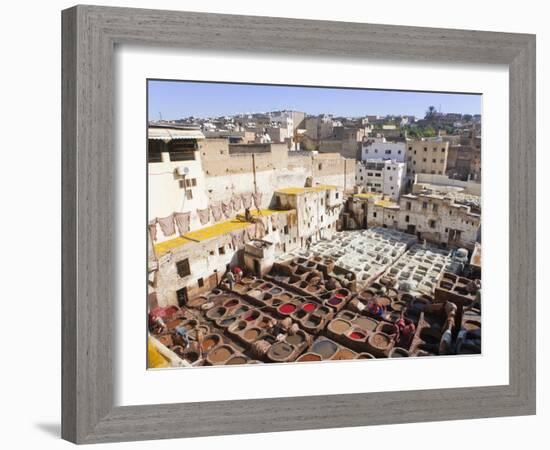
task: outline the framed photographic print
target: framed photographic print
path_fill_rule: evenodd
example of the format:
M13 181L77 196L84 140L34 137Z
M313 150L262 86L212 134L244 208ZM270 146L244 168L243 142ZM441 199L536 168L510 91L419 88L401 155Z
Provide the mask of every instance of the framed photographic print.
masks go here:
M87 6L77 6L63 12L63 438L79 443L216 435L529 414L535 412L535 37L530 35Z

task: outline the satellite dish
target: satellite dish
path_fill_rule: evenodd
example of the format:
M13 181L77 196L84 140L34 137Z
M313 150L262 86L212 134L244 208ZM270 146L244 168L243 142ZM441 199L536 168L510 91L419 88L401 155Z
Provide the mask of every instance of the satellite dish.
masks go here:
M183 176L187 175L189 172L189 168L185 166L178 166L176 170L178 174L178 175Z

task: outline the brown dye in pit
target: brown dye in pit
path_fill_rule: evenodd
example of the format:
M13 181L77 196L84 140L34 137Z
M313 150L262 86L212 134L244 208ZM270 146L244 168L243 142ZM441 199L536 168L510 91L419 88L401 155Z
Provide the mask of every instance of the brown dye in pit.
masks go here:
M368 331L374 331L377 326L378 326L378 322L375 320L370 318L364 317L358 317L355 321L355 322L359 327L364 329Z
M335 320L330 323L330 327L331 331L337 334L339 334L343 333L348 330L351 326L349 323L342 320Z
M297 360L300 362L306 362L321 361L322 359L323 358L319 355L311 353L307 353L303 355Z
M222 347L215 349L210 355L210 359L214 362L220 362L224 361L231 356L232 352L226 347Z
M348 349L342 348L336 353L332 359L335 360L345 360L354 359L356 355Z
M380 333L376 333L371 336L370 343L372 345L375 347L382 349L386 348L389 345L390 341L389 337L383 334Z
M228 365L235 365L244 364L247 362L246 358L245 358L241 356L235 356L227 361L225 364Z
M247 330L244 334L244 338L249 341L251 341L255 339L259 336L260 332L260 330L253 328L254 329Z
M219 342L219 338L210 337L205 339L202 345L204 351L207 351L214 346Z

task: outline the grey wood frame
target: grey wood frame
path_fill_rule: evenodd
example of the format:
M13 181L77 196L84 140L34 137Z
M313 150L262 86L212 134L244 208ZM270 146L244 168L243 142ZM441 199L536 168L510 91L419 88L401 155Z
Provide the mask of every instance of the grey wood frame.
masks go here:
M62 12L62 235L62 437L76 443L87 443L261 432L534 414L536 405L535 356L535 35L242 16L88 6L76 6ZM285 55L313 55L334 58L388 58L399 60L504 64L509 68L510 96L510 343L510 376L509 385L484 387L250 400L114 407L112 356L115 263L113 251L114 179L115 148L113 142L113 53L116 44L144 44L205 50L220 50Z

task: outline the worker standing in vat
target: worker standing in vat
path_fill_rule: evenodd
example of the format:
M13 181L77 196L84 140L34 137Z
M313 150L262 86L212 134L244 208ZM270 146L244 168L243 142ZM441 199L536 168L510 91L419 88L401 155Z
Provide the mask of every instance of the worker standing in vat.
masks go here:
M187 347L189 344L189 339L187 330L185 327L180 325L181 326L176 327L176 332L174 338L177 344Z
M224 281L227 286L229 286L229 290L233 290L233 286L235 282L235 277L232 271L230 270L228 270L225 275L224 277Z
M381 317L383 316L385 311L383 306L379 303L378 299L375 299L369 303L368 310L370 314Z
M233 270L235 281L238 282L242 279L242 274L243 274L242 270L239 266L235 266Z

